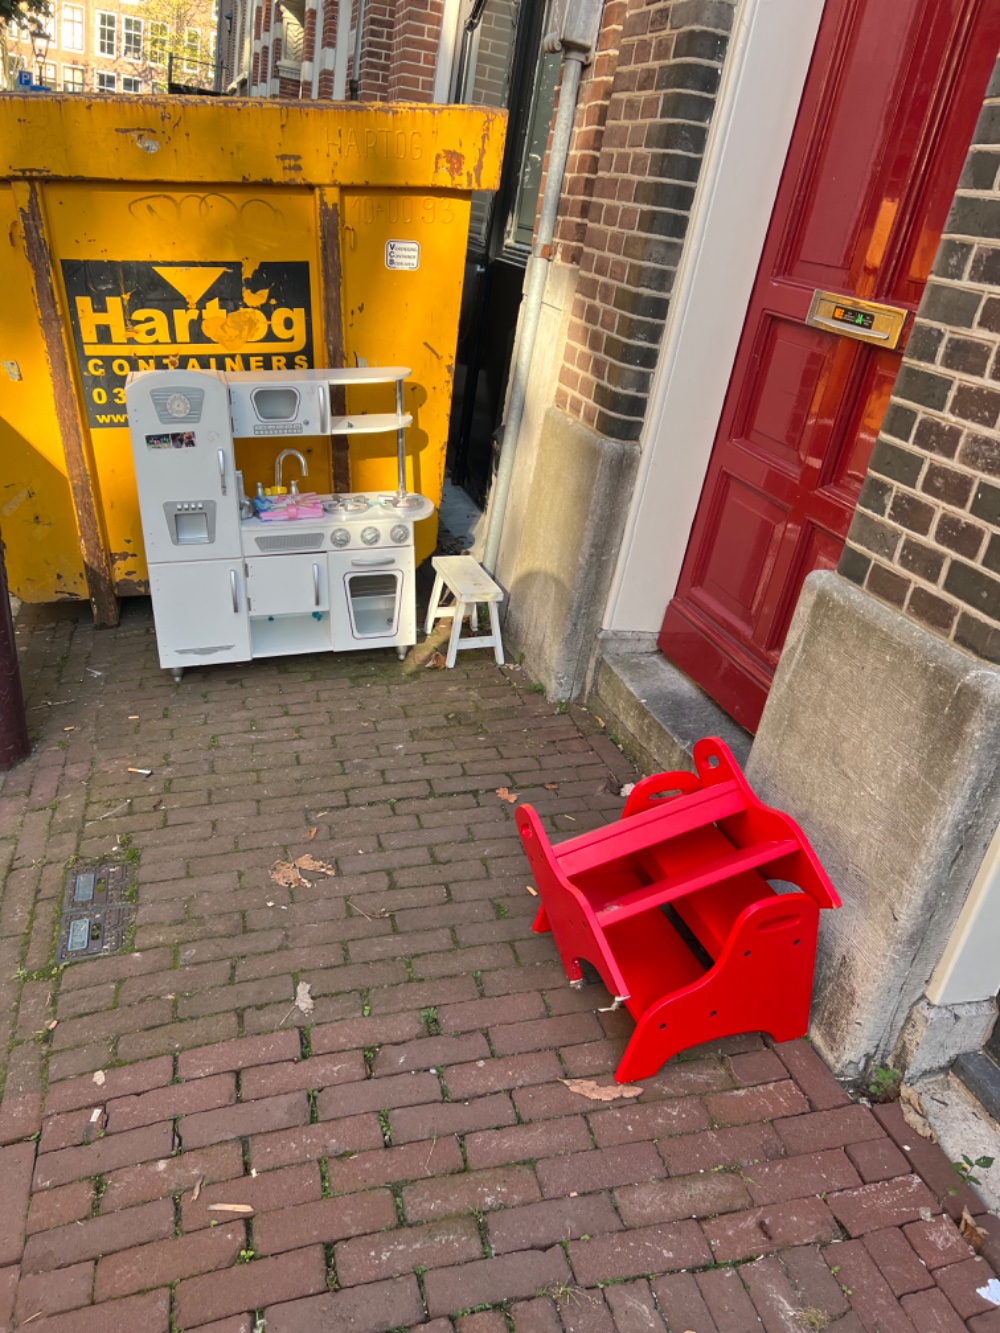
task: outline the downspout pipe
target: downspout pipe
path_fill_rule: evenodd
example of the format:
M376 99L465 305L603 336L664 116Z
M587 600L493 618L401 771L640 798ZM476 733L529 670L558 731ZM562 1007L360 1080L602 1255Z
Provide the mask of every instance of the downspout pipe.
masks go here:
M504 428L499 462L490 500L488 523L482 564L491 575L495 572L513 474L517 445L524 415L528 382L548 275L548 267L576 111L583 66L590 59L587 51L564 48L560 93L539 220L529 264L518 350Z
M362 52L365 0L358 0L352 68L352 76L349 82L349 101L359 101L360 77L360 68Z

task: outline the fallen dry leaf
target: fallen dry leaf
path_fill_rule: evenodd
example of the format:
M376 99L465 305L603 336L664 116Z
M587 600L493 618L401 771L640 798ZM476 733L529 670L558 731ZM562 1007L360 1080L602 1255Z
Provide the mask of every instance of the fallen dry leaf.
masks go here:
M982 1251L986 1238L985 1234L975 1223L966 1205L963 1210L959 1225L959 1229L962 1236L978 1254Z
M254 1209L252 1206L243 1204L232 1204L221 1203L208 1205L206 1210L214 1212L225 1212L248 1216L254 1216Z
M308 830L307 837L310 841L315 839L318 831L318 827L314 826Z
M296 858L294 865L300 869L322 874L333 878L337 872L326 862L313 857L310 853Z
M293 864L280 861L276 861L270 869L269 874L273 882L285 887L307 887L309 883L301 874L298 868Z
M308 1014L314 1010L315 1006L315 1002L311 996L310 991L310 983L306 982L299 982L296 989L295 1000L295 1007L299 1008L303 1013Z
M99 1069L93 1075L93 1081L96 1085L101 1086L104 1084L106 1077L105 1073Z
M543 784L545 790L554 791L559 789L559 783L547 783Z
M511 793L507 787L502 787L495 790L495 794L502 800L509 803L515 803L518 798L517 793Z
M538 896L538 891L532 886L528 885L526 888L528 893L533 896Z
M938 1143L938 1137L926 1117L920 1095L910 1086L902 1083L899 1096L901 1112L905 1122L918 1134L932 1143Z
M591 1100L606 1102L615 1100L619 1098L633 1098L639 1096L643 1091L641 1087L633 1085L618 1085L602 1086L590 1079L561 1079L560 1081L572 1092L577 1093Z
M430 669L447 669L447 662L445 656L436 650L428 660L426 666Z
M202 1187L205 1181L205 1175L200 1175L195 1184L192 1194L192 1202L196 1202L200 1196Z
M47 1030L51 1032L55 1030L58 1025L58 1019L54 1019L47 1024Z

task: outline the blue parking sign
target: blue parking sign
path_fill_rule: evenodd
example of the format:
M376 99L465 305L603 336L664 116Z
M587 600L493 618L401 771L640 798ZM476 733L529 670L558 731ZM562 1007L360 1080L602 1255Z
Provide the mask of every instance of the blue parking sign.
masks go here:
M17 71L17 87L31 88L33 81L31 71L22 69Z

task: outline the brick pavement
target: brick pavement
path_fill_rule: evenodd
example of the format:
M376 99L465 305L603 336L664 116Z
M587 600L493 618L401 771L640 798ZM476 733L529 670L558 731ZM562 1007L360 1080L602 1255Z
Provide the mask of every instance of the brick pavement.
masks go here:
M178 689L158 668L148 609L136 603L116 631L96 634L75 605L24 611L18 626L37 750L0 788L0 1000L6 1068L0 1114L0 1326L41 1333L377 1333L418 1327L434 1333L888 1333L999 1333L1000 1313L977 1294L1000 1255L1000 1230L988 1219L987 1259L975 1258L954 1224L964 1204L983 1212L937 1149L911 1136L896 1107L855 1106L804 1041L774 1047L754 1034L690 1052L667 1066L628 1104L596 1104L566 1089L564 1076L610 1077L630 1025L626 1015L595 1013L604 991L568 989L548 938L533 936L526 870L501 785L534 802L554 833L580 832L617 815L610 777L629 778L628 765L592 717L546 704L520 672L465 655L456 671L403 672L390 654L295 659L191 672ZM53 934L68 858L106 855L116 846L138 869L137 927L131 953L53 969ZM271 882L270 863L309 851L337 869L294 890ZM292 1005L298 982L309 982L316 1006L308 1016Z

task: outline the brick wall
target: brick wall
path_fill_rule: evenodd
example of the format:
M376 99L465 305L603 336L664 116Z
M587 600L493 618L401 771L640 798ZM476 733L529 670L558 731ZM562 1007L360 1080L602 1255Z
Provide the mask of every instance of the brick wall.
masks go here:
M561 257L579 262L581 272L556 400L558 407L612 439L638 440L706 140L736 0L631 0L609 5L605 20L609 41L603 48L578 121L560 231ZM618 22L622 22L617 61L611 43Z
M1000 262L1000 68L998 64L974 139L869 469L839 568L842 574L956 645L992 662L1000 662Z
M393 36L388 86L388 100L432 101L435 71L443 14L444 0L405 0L397 6Z

